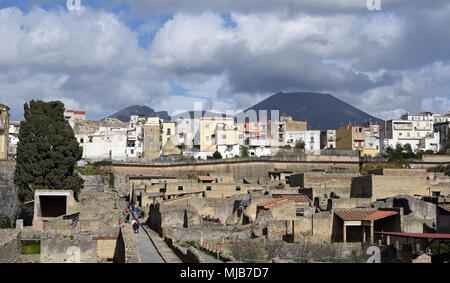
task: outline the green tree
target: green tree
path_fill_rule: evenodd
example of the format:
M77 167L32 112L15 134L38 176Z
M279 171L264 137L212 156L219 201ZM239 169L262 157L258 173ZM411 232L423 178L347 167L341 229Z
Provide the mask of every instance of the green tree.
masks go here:
M75 137L73 130L64 117L64 104L59 101L48 102L31 100L29 104L24 103L24 116L25 120L20 123L19 141L17 149L17 161L14 176L14 181L18 188L18 195L22 204L20 213L22 218L24 218L26 223L30 221L33 213L31 207L23 204L25 202L32 200L34 197L34 191L38 189L59 190L72 190L76 199L84 180L73 171L77 161L81 159L82 155L82 149L79 145Z
M222 155L219 153L221 152L215 151L213 155L211 156L207 156L207 159L211 160L212 159L222 159Z
M248 147L242 146L241 149L241 157L244 158L248 158L249 156L249 151Z
M298 140L295 145L295 148L298 149L304 149L305 147L305 142L302 140Z

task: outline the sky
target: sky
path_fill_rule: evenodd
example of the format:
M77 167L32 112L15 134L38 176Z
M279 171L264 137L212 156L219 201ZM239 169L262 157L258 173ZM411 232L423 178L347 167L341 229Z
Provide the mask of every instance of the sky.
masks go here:
M429 111L444 114L450 111L450 0L380 0L381 10L368 10L366 0L223 0L82 0L80 9L68 9L67 0L0 0L0 103L10 105L12 120L23 120L23 104L33 99L64 101L67 109L87 111L89 119L100 119L131 105L146 105L158 111L166 110L171 114L194 108L194 102L203 102L204 110L234 110L245 109L278 92L308 91L328 93L379 118L394 119L407 112Z

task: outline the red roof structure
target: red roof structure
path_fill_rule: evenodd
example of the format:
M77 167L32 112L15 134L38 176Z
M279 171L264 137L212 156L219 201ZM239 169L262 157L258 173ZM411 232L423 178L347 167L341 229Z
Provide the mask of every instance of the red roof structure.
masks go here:
M426 233L412 233L394 232L373 232L377 234L386 235L400 237L414 238L427 239L449 239L450 241L450 234L446 234Z
M338 210L340 211L335 211L335 214L340 218L345 221L371 221L380 219L397 214L399 213L396 211L390 211L368 210Z
M258 207L262 207L266 209L269 209L278 206L286 204L293 201L293 200L283 197L281 198L277 198L262 204L259 204Z
M66 110L66 112L75 113L73 114L80 115L85 115L86 113L86 111L78 111L70 110Z
M295 202L310 202L309 198L305 195L301 194L298 194L294 195L282 195L282 198L286 198L294 201Z

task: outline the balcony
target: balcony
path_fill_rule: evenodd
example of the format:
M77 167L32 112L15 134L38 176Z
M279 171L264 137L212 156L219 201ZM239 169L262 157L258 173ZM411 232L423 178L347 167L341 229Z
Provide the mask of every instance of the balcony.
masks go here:
M393 125L394 130L413 130L413 125L411 124L394 124L394 127Z

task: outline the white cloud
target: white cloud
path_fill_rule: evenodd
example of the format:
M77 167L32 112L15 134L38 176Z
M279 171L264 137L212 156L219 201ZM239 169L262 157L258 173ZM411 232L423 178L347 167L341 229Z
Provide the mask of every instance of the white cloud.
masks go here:
M34 99L58 99L68 103L67 107L77 107L86 110L96 118L102 118L100 115L134 104L148 104L158 101L171 90L167 83L160 77L160 73L146 63L146 51L138 46L137 34L132 31L113 14L87 8L79 12L70 12L60 9L47 11L39 8L32 9L29 13L24 13L16 8L0 9L0 70L0 94L5 102L11 105L13 117L20 120L24 102Z

